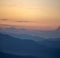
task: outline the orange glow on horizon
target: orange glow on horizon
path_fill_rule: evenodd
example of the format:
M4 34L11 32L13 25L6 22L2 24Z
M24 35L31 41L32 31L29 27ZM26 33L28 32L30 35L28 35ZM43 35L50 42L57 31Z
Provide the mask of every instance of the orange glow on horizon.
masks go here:
M58 6L59 2L56 0L0 0L0 24L14 25L21 26L25 26L27 29L28 28L30 27L32 29L37 29L35 28L40 29L42 26L44 30L44 28L49 29L51 28L52 30L53 26L55 28L58 26L60 26L60 22L59 11L60 8L58 7L59 5ZM9 19L5 21L3 19ZM21 22L16 22L18 21L23 21ZM28 27L26 27L26 26L30 26Z

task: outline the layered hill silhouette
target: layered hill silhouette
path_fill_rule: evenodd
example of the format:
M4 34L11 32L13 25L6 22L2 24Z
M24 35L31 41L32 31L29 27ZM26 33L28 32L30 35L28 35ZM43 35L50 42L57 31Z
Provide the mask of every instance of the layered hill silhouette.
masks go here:
M11 56L12 58L16 58L17 57L18 58L18 57L21 57L21 58L29 58L30 57L30 58L35 58L35 57L38 58L39 57L39 58L60 58L60 46L58 47L51 46L50 48L49 43L50 45L55 44L56 45L60 44L60 43L56 44L58 42L57 40L53 41L53 40L46 40L45 39L42 41L37 42L32 40L27 40L27 39L18 39L18 38L14 38L15 37L9 36L10 35L2 34L2 33L0 33L0 57L2 57L5 56L5 58L7 58ZM1 56L2 54L3 56ZM41 43L42 42L42 43ZM47 42L47 43L46 42ZM52 42L52 43L51 43ZM50 43L51 43L51 44ZM6 56L7 55L7 56Z

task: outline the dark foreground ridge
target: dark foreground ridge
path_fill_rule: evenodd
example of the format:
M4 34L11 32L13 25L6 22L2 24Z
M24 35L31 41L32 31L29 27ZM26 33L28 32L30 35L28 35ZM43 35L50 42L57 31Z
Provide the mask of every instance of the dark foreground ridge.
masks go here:
M29 56L25 56L17 55L9 54L0 52L0 58L39 58L37 57Z

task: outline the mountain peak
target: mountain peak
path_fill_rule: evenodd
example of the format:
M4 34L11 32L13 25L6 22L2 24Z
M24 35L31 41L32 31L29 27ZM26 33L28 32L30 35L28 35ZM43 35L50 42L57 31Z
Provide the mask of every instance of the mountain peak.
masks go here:
M60 31L60 25L56 30Z

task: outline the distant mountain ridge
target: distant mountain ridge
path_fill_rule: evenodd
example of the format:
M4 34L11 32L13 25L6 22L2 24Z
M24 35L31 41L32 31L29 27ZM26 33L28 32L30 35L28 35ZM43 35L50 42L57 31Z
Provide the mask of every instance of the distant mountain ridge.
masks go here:
M28 30L23 28L19 29L18 29L14 27L9 25L0 25L0 31L1 33L5 33L13 36L14 37L21 38L18 36L22 35L23 36L24 35L26 37L24 34L29 35L31 35L43 38L60 38L60 27L59 27L55 30L48 31L36 30ZM3 26L4 28L1 27ZM31 37L30 39L32 39ZM27 37L27 38L28 38L29 37Z

